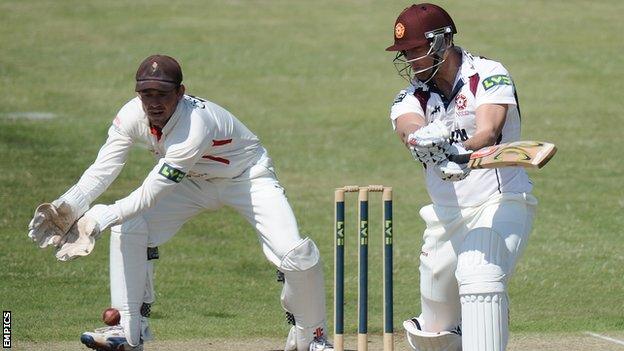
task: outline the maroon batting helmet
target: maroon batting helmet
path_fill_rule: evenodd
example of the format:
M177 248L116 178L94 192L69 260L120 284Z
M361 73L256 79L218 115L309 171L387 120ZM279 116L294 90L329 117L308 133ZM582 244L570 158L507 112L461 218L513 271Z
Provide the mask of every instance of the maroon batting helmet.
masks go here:
M453 34L457 33L455 25L449 14L443 9L437 5L425 3L415 4L403 10L396 20L394 30L394 45L387 47L386 51L404 51L430 42L434 38L436 34Z

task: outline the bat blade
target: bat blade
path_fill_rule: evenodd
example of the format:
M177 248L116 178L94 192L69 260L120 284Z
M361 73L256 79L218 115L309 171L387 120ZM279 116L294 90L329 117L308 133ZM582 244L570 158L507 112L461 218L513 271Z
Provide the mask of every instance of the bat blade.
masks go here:
M488 168L497 168L514 166L518 166L528 168L542 168L555 154L557 150L555 144L539 141L518 141L482 148L470 154L458 155L451 155L450 160L459 163L467 163L469 167L473 169Z

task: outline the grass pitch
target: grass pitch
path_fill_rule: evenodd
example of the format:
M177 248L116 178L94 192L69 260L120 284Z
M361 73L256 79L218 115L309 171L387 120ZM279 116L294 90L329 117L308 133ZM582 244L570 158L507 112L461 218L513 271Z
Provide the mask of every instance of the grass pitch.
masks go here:
M395 187L395 325L419 312L418 263L423 225L416 212L428 202L420 170L392 132L387 116L394 95L405 85L391 66L393 55L383 50L391 42L394 19L407 2L355 1L218 1L54 2L6 0L0 3L0 84L0 153L2 157L0 249L0 304L13 312L13 339L19 342L68 341L99 325L100 312L108 305L108 236L99 241L92 255L67 264L55 261L51 250L40 251L26 238L26 227L38 202L53 200L70 186L93 160L119 107L133 96L133 76L139 61L156 51L178 57L184 70L187 91L227 107L259 136L272 155L303 232L316 241L324 258L329 316L331 311L333 188L347 184L385 184ZM616 154L624 148L620 112L624 78L622 1L534 1L522 2L440 2L454 18L459 31L455 42L474 53L502 61L513 75L520 96L524 138L556 142L560 151L545 169L531 174L540 203L533 235L510 285L512 333L604 332L624 330L624 242L621 237L624 220L624 168ZM193 218L162 250L156 266L157 299L152 320L159 340L284 337L287 330L279 304L279 287L249 225L229 209ZM136 149L116 183L97 202L109 203L127 194L140 184L154 162L144 150ZM380 237L371 237L370 330L381 333ZM355 214L352 206L348 226L352 230L347 281L347 331L355 333ZM371 202L372 233L380 216L379 205ZM55 119L28 119L34 113Z

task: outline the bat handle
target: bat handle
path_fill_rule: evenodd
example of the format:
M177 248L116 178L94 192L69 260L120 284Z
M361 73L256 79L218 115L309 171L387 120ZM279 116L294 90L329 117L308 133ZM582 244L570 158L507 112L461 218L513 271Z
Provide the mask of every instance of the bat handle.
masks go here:
M449 160L456 163L461 164L463 164L468 163L472 154L473 153L469 153L465 154L453 154L448 157Z

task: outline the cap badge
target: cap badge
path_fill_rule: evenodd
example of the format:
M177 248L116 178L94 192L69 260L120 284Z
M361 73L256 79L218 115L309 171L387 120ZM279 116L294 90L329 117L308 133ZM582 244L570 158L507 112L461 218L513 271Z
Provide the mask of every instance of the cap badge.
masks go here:
M405 33L405 28L403 24L401 23L397 23L395 27L395 37L398 39L404 38L403 37Z
M157 69L158 68L158 64L157 62L153 62L151 66L152 68L152 73L154 73Z

